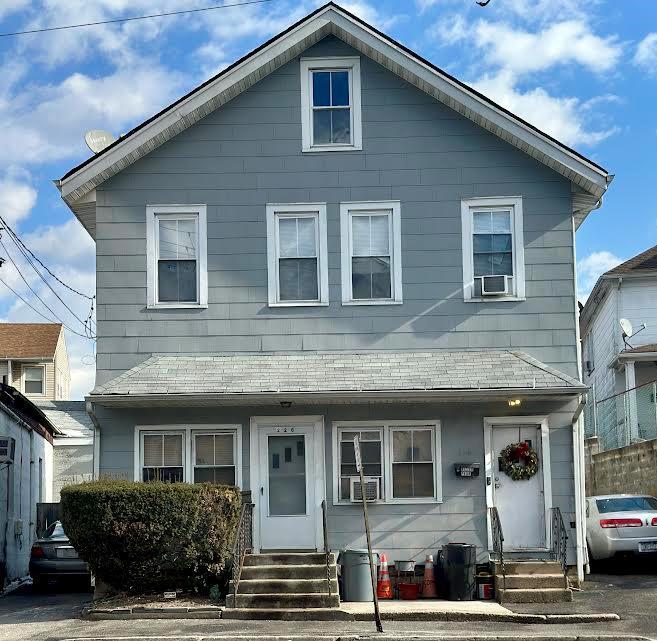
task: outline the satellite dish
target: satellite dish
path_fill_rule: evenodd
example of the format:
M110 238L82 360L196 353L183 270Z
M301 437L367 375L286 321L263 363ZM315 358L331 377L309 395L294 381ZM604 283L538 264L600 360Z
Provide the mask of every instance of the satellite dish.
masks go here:
M118 139L112 134L103 130L89 130L84 137L85 141L90 150L97 154L102 151Z
M622 318L619 321L619 323L624 337L631 337L633 334L633 328L631 323L628 319Z

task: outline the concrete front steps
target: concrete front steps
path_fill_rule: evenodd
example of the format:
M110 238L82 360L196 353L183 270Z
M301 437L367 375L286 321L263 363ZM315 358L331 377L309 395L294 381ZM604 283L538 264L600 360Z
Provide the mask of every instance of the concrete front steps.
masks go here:
M339 602L336 563L334 554L329 554L330 595L326 567L326 556L322 553L269 553L246 555L236 595L233 594L233 582L231 581L226 603L226 618L262 618L275 618L288 619L297 618L295 613L301 614L305 610L317 610L316 614L326 614L328 618L331 611L339 607Z
M558 562L537 560L505 561L505 577L503 577L500 563L496 563L494 568L495 578L495 593L499 603L548 603L569 602L573 600L573 594Z

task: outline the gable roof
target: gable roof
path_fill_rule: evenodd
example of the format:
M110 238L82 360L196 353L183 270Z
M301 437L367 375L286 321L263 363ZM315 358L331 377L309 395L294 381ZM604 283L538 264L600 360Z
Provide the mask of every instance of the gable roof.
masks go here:
M63 437L72 438L90 438L93 434L93 424L89 415L86 410L86 403L83 401L39 401L35 403L48 419L60 432Z
M62 325L58 323L0 323L0 359L53 359L62 330Z
M348 398L379 398L402 400L420 397L446 396L452 399L459 393L489 395L522 392L528 394L578 394L588 389L582 383L522 352L502 350L481 351L375 352L350 353L308 352L277 354L259 354L156 355L93 390L90 399L101 404L144 398L149 402L155 397L168 404L190 399L235 403L267 399L301 400L337 398L347 402Z
M623 278L646 277L657 275L657 244L602 274L596 282L585 304L580 313L580 328L582 333L586 332L594 317L598 308L605 298L611 284Z
M656 245L635 256L604 273L603 276L617 276L631 274L635 274L639 272L644 272L651 273L657 272L657 245Z
M251 52L215 76L136 127L104 150L72 169L56 183L64 199L91 235L95 235L95 188L102 183L247 89L328 35L334 35L376 62L459 113L568 178L573 183L573 212L579 225L592 209L596 208L613 177L603 168L460 81L333 2L329 2Z

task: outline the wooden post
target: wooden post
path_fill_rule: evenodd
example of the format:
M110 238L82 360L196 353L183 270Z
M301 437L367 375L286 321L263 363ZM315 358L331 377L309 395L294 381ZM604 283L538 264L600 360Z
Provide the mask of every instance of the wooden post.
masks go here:
M374 615L374 619L377 631L382 633L383 629L380 616L379 606L377 592L377 582L372 550L370 530L368 516L365 485L363 467L361 461L361 455L358 434L354 438L354 446L356 465L360 476L361 494L368 552L371 578L373 593Z

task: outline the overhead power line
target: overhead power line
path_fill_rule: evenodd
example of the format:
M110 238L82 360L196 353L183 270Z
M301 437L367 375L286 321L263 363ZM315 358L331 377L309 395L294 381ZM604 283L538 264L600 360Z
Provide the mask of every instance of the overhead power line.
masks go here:
M185 14L189 14L242 6L267 3L273 0L247 0L243 2L231 3L200 8L167 12L137 16L132 16L85 23L74 24L28 30L12 32L0 33L0 37L5 37L39 33L96 26L100 25L120 23Z

